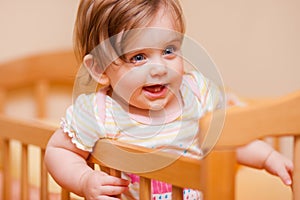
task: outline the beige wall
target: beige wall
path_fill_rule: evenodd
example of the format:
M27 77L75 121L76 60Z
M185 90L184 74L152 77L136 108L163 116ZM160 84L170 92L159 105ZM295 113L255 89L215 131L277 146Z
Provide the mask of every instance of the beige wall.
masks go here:
M300 88L300 80L299 76L300 72L300 41L299 37L300 33L300 1L292 0L281 1L267 0L227 0L225 1L183 0L188 26L188 33L205 47L212 57L220 69L226 85L243 94L254 96L271 96L283 94Z
M224 79L225 84L242 95L253 96L277 96L300 88L300 80L298 76L300 72L300 56L296 56L300 53L300 42L299 38L300 32L300 1L292 0L281 1L267 0L230 0L224 1L182 0L187 20L188 30L188 35L195 39L205 47L219 68ZM72 29L78 0L17 0L13 1L1 0L0 5L0 24L1 28L0 35L0 61L40 51L68 48L72 47Z
M18 56L22 56L41 51L46 51L54 49L61 49L70 48L72 44L72 32L76 9L77 9L78 0L13 0L15 1L7 0L1 0L0 3L0 56L0 61L11 59Z

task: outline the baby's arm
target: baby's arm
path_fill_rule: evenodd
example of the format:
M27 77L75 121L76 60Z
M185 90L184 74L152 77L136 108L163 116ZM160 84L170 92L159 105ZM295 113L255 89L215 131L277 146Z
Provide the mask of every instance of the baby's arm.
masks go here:
M242 164L251 167L262 169L262 168L266 170L271 174L279 176L283 182L287 185L291 185L292 181L291 176L293 169L293 163L288 159L275 150L270 146L266 143L260 140L256 140L245 146L241 147L237 149L237 161Z
M45 163L47 168L49 172L52 176L61 186L74 193L80 196L83 196L87 199L101 199L101 197L105 197L108 199L116 199L111 196L120 194L126 190L129 183L129 181L111 176L110 176L103 172L94 170L89 167L86 162L89 152L83 151L75 147L70 138L59 128L53 135L49 141L46 151L45 159Z

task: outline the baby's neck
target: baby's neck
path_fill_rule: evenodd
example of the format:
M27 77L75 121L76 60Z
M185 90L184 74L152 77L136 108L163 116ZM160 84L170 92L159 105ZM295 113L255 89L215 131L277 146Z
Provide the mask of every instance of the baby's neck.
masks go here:
M167 123L173 121L182 115L183 107L183 103L181 95L179 93L179 97L174 97L173 100L168 103L163 109L155 110L147 109L143 109L130 105L129 105L123 101L117 101L123 108L126 112L128 112L130 117L136 121L146 124L157 125Z

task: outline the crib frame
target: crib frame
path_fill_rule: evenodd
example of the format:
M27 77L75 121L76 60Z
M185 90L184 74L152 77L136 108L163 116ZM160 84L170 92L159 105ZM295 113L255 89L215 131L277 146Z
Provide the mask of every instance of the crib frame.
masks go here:
M202 191L205 199L214 200L231 200L235 199L235 188L236 162L234 150L238 147L246 144L256 139L262 139L269 136L276 137L291 136L294 138L293 157L294 168L292 189L293 193L293 200L300 200L300 124L298 120L300 116L300 92L296 92L282 97L255 103L245 107L235 107L228 109L221 135L212 153L202 160L198 161L182 157L163 169L139 174L144 179L140 185L142 191L147 191L151 188L150 179L156 179L172 183L175 194L172 199L182 199L182 195L178 197L182 192L183 188L188 188L197 189ZM114 141L106 141L100 140L96 146L92 155L91 162L109 167L112 175L117 174L123 171L134 173L139 164L150 165L152 161L158 159L169 159L170 155L165 155L161 153L153 156L153 160L139 160L128 157L124 151L119 151L118 148L128 152L145 153L153 152L153 150L121 143ZM200 121L201 127L205 130L211 117L210 114ZM151 193L148 192L141 192L140 199L151 200ZM222 121L223 113L216 111L215 116L217 120ZM128 163L136 163L133 169Z
M300 200L300 124L298 120L300 116L300 91L278 98L255 102L246 107L230 108L227 112L224 127L220 138L213 152L201 161L181 157L164 168L155 171L140 173L141 179L140 188L141 186L140 199L151 199L150 184L150 179L156 179L171 183L173 187L173 199L182 199L182 188L193 188L203 191L204 198L209 200L234 199L234 186L236 170L236 163L234 149L255 139L270 136L280 137L285 136L294 136L294 151L293 200ZM10 157L9 146L11 140L19 140L22 144L21 199L28 199L28 145L38 146L41 150L41 161L43 158L45 149L48 139L59 125L51 125L41 120L46 116L47 91L50 84L72 85L78 65L75 60L73 53L69 51L61 51L52 53L44 53L5 63L0 65L0 113L0 136L3 167L3 178L2 199L10 199L10 185L11 181L10 168ZM116 153L124 152L147 153L153 154L153 159L173 159L173 155L162 153L154 154L153 150L109 140L99 140L94 150L88 161L92 165L96 164L101 166L104 171L116 176L120 176L120 171L135 172L134 168L128 164L132 158L123 161L124 156ZM36 102L37 120L24 120L12 118L3 114L7 92L25 86L32 86L36 96ZM41 170L40 199L48 199L48 187L47 172L42 161L40 164ZM61 199L71 199L68 191L62 190ZM200 121L202 127L206 127L209 116ZM135 161L134 163L152 164L147 160ZM7 75L14 74L14 79ZM220 117L218 113L214 113L216 117ZM217 167L221 165L223 170Z

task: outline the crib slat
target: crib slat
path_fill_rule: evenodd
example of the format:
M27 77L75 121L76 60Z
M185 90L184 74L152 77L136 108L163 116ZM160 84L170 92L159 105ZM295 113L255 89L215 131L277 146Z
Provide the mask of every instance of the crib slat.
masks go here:
M151 200L151 179L146 178L142 177L140 177L140 190L139 197L140 197L139 199L147 200Z
M121 172L117 170L111 168L110 171L110 175L115 177L119 177L120 179L121 175Z
M172 200L183 200L183 189L179 187L173 186L172 187Z
M233 200L235 197L235 178L236 168L235 170L236 162L236 157L234 151L212 151L209 156L204 159L205 165L205 170L204 168L205 173L201 178L205 183L205 187L202 191L205 199L209 199L220 200L218 199L227 200ZM214 189L218 186L218 192Z
M43 161L44 161L45 152L46 151L42 149L41 152L41 161L40 165L41 169L41 179L40 186L41 184L40 191L40 199L43 200L47 200L48 198L48 173Z
M109 172L111 176L117 177L121 178L121 171L111 168L110 169L109 171L111 172ZM117 198L121 198L121 195L116 195Z
M62 187L61 195L61 199L64 200L70 200L70 192L63 188Z
M6 94L5 90L2 88L0 88L0 113L3 113L4 111L5 100Z
M87 163L90 168L95 169L95 165L96 164L89 162Z
M35 87L36 105L37 116L40 120L41 119L46 117L46 101L49 88L49 85L47 81L45 80L38 80Z
M105 166L101 166L101 171L106 173L109 174L110 174L110 168Z
M22 200L26 200L29 199L29 195L28 178L28 145L24 144L22 144L21 153L21 198Z
M3 177L3 198L1 199L12 199L10 198L11 194L11 173L10 171L11 167L10 150L10 144L9 140L5 139L3 141Z
M300 198L300 163L300 137L299 135L294 137L294 162L293 179L293 200L299 200Z

